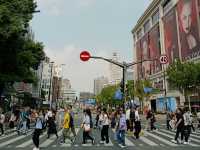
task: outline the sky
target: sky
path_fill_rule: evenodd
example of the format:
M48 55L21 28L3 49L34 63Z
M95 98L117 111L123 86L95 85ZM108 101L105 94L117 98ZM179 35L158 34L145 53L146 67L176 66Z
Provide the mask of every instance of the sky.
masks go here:
M38 6L37 10L40 10L40 13L36 13L30 24L35 35L35 40L43 43L45 47L44 50L47 56L51 58L51 60L58 64L65 64L63 67L63 76L71 81L72 87L74 90L88 92L93 92L94 82L95 78L103 76L109 76L109 70L108 63L100 60L96 60L92 59L87 62L80 62L80 52L84 50L89 51L92 56L100 56L108 58L111 58L113 52L117 52L120 56L120 61L133 62L133 40L131 31L136 24L137 21L151 2L151 0L35 0Z

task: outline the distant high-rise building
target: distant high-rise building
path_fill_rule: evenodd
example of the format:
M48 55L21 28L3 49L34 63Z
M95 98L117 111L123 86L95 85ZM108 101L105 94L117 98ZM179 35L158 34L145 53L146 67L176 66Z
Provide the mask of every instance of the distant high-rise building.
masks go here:
M134 80L134 73L133 69L129 69L127 70L126 79L127 81Z
M110 75L109 83L112 84L117 84L121 82L122 78L122 69L118 66L114 64L110 63L109 69ZM113 52L112 60L115 61L119 61L120 58L116 52L114 54Z
M94 81L94 94L96 95L100 94L102 90L105 86L106 85L108 84L108 78L104 77L98 77L100 78L96 78Z
M94 94L89 92L80 92L80 100L83 101L89 99L94 98Z

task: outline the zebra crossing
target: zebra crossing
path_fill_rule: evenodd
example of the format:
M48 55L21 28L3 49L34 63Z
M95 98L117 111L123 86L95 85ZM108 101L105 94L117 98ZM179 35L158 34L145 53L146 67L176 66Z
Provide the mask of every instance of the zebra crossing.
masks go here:
M161 128L163 129L156 130L151 132L147 131L144 131L144 135L141 136L140 139L136 139L131 135L126 134L125 138L125 142L127 147L143 147L147 146L156 147L177 147L181 146L192 147L200 147L200 133L199 131L191 134L190 140L191 140L190 144L189 145L177 144L171 142L171 139L173 139L175 135L175 132ZM117 141L114 140L114 135L115 131L113 130L110 131L110 142L107 144L100 144L100 131L94 130L95 134L92 135L96 138L94 145L88 141L88 144L82 144L82 132L80 128L76 128L77 138L79 138L79 140L76 139L75 143L73 145L69 140L64 144L59 144L59 139L57 139L57 137L53 135L48 139L46 133L43 133L40 137L40 147L43 148L55 148L76 147L107 147L118 146ZM17 149L30 149L34 147L32 140L32 130L25 135L22 135L18 136L16 132L0 137L0 149L12 148ZM59 130L58 134L60 138L62 134L62 130Z

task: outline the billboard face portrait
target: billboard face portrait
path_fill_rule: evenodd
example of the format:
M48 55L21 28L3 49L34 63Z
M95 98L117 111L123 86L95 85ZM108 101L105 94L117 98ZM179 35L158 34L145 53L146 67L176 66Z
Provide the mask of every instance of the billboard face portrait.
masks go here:
M161 65L159 61L159 59L161 55L160 44L159 40L160 38L159 25L157 25L153 27L149 33L149 47L150 55L150 59L158 59L154 61L151 61L150 64L150 74L154 74L161 71Z
M169 61L168 59L169 64L173 64L171 63L177 58L179 58L179 54L178 39L177 29L176 14L174 9L170 11L163 19L164 31L164 36L165 48L166 56L167 54Z
M200 43L199 37L199 33L197 17L198 15L196 7L196 0L179 0L177 10L179 26L179 30L181 47L181 56L183 60L187 60L199 56L200 51L199 46L199 41Z
M146 34L141 40L141 48L142 56L142 60L148 60L149 58L149 43L148 34ZM142 77L145 78L149 75L150 75L150 63L149 61L145 61L141 63L142 69Z

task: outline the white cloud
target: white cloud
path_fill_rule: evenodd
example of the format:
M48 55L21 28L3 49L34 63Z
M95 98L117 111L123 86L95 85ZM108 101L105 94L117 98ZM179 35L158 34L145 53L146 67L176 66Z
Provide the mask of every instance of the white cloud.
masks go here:
M48 49L48 47L45 51L47 55L48 56L55 62L59 64L66 64L64 68L64 77L65 77L71 80L72 86L75 90L82 91L89 91L93 92L94 80L94 78L101 76L108 76L108 63L105 62L100 60L92 60L92 59L87 62L82 62L79 57L82 50L82 49L79 48L73 45L69 45L60 50L56 50ZM107 56L109 55L105 52L107 51L102 51L98 53L93 55L102 56Z

